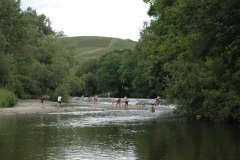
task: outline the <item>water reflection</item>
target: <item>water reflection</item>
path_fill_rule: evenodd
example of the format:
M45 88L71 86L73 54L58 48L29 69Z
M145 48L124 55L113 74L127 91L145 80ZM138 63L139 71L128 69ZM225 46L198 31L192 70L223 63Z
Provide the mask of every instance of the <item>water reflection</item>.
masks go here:
M40 130L43 134L44 121L44 115L42 113L40 116Z
M232 125L207 123L182 117L162 118L168 110L157 107L155 113L151 113L149 108L142 110L116 110L112 111L106 110L100 110L44 114L32 116L0 118L0 151L1 159L96 159L142 159L146 160L157 159L197 159L201 160L210 159L236 159L239 157L240 141L239 131L240 127Z
M59 132L61 128L61 114L57 114L57 128Z

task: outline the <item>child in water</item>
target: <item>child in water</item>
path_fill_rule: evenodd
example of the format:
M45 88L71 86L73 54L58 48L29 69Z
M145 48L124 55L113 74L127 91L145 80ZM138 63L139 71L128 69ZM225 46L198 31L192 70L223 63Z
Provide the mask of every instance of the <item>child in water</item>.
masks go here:
M155 112L155 109L152 105L150 112L153 113Z

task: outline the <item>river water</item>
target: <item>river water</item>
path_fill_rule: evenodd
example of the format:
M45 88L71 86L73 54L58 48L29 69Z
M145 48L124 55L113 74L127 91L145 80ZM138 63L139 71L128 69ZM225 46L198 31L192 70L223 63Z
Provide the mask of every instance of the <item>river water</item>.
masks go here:
M55 160L64 159L62 160L86 159L93 160L97 159L102 160L156 160L237 160L240 156L240 126L231 124L222 124L206 122L192 118L169 116L175 106L167 106L161 105L155 106L156 112L151 114L149 110L151 106L146 105L144 110L108 110L101 108L90 108L86 111L44 114L40 115L16 116L0 117L0 160L21 160L25 159L33 160L37 159L41 160L46 159ZM139 103L139 100L133 100L129 103ZM107 103L105 100L98 103Z

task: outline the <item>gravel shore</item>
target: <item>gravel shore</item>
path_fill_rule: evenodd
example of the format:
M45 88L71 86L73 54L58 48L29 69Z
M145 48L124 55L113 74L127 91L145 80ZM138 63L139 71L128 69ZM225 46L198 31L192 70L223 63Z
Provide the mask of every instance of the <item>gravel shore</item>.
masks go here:
M111 110L115 110L124 109L126 108L122 105L121 104L120 109L118 106L117 108L115 104L104 104L96 103L96 104L83 101L78 99L73 101L72 100L68 103L63 103L61 108L57 108L57 102L48 101L44 101L44 107L43 109L40 103L40 100L29 99L27 100L19 100L17 105L15 107L11 108L0 108L0 116L8 116L19 115L38 114L44 114L54 112L72 112L76 111L89 110L93 109L100 108ZM129 105L128 108L131 109L143 109L143 107L139 105Z

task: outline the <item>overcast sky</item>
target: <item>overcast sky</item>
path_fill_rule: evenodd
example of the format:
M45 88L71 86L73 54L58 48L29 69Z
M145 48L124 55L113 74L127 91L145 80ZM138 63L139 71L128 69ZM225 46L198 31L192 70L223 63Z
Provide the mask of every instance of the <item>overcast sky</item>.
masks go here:
M21 0L22 4L21 6L22 10L26 10L27 7L30 6L37 11L38 14L44 14L49 17L52 23L51 25L54 31L63 31L66 35L71 37L76 36L97 36L112 37L126 39L130 39L136 41L139 39L139 32L143 25L143 21L149 21L150 17L146 14L150 6L142 1L144 0Z

